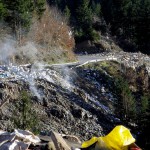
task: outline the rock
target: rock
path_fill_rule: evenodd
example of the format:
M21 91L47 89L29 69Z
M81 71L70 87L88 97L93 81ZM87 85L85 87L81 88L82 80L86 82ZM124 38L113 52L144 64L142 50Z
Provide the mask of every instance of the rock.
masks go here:
M71 148L61 136L57 133L53 131L51 131L51 136L52 140L54 143L56 150L71 150Z
M148 92L149 88L148 90L149 86L149 75L146 69L146 66L144 65L140 66L137 68L137 85L139 86L139 90L142 91L143 90L147 90Z
M15 140L16 141L7 142L3 144L0 146L0 150L28 150L29 145L19 141Z
M2 83L0 83L0 88L4 88L4 84Z
M40 142L40 140L38 136L36 136L31 132L27 130L25 130L15 129L14 134L16 135L17 139L21 140L25 142L29 142L35 144Z
M65 118L66 114L65 111L57 106L56 106L52 108L51 107L50 113L54 116L60 119Z
M56 150L55 146L53 142L54 141L50 141L49 143L48 141L48 150Z
M49 136L38 135L40 136L37 136L41 139L40 140L48 142L52 141L51 137Z
M80 139L76 136L72 135L65 135L62 137L72 142L81 143Z
M72 109L72 115L77 118L83 118L84 114L83 110L81 109L74 109L76 108Z
M14 139L16 136L17 135L12 135L9 133L3 133L5 134L0 134L0 143L3 143L14 140Z
M77 148L80 148L81 147L81 143L80 139L76 136L72 135L63 135L63 137L67 143L71 148L73 150Z
M49 103L47 98L43 98L43 106L47 107Z
M92 45L91 41L87 40L85 41L84 41L77 45L77 46L79 49L82 48L86 49L87 48L92 46Z

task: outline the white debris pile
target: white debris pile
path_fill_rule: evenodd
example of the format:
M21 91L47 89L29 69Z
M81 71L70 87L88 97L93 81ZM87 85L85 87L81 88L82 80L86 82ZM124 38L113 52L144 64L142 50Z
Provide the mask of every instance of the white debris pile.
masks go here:
M19 130L15 129L14 133L11 133L17 136L16 137L20 140L24 141L26 143L33 143L33 144L41 142L40 141L40 139L31 132L26 130L21 130L17 129Z
M69 75L67 72L65 77L61 75L62 74L55 70L54 69L46 68L48 66L44 66L35 68L30 65L19 66L7 65L8 66L2 65L4 66L0 66L0 80L7 80L11 81L18 80L22 80L26 82L33 83L35 79L43 79L49 82L54 83L68 89L69 88L73 87L72 86L70 83L69 79Z
M43 135L36 136L32 133L30 131L24 130L20 130L14 129L16 130L12 133L7 132L0 130L0 150L63 150L61 149L68 150L81 150L79 149L81 146L81 141L76 136L72 135L62 135L53 131L50 132L50 136L41 136Z
M29 131L24 130L20 130L14 129L16 130L12 133L7 132L3 131L0 131L0 150L27 150L30 144L36 144L40 142L40 139L39 138Z

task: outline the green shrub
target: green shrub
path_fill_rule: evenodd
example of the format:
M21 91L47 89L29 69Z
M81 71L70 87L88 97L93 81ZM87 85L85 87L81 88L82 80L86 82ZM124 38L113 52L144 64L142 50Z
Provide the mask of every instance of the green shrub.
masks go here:
M91 40L96 42L96 41L100 40L100 36L99 33L92 29L91 30L89 33L89 36L91 37L89 37Z
M37 133L39 128L38 124L39 120L37 116L37 115L33 109L31 101L31 96L28 92L24 91L20 94L20 96L19 101L16 103L15 108L13 111L13 118L12 116L11 120L15 128L18 128L24 130L29 130L35 133Z

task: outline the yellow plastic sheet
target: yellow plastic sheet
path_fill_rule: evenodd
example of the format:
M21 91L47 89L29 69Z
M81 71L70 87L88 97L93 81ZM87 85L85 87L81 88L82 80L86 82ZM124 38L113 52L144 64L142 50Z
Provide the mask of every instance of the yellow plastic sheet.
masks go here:
M128 146L131 144L135 142L135 140L128 129L125 127L121 125L120 126L116 126L109 134L103 137L94 137L88 141L83 142L81 147L83 148L87 148L89 147L95 143L96 143L95 148L95 150L98 150L104 148L102 149L111 150L128 150Z

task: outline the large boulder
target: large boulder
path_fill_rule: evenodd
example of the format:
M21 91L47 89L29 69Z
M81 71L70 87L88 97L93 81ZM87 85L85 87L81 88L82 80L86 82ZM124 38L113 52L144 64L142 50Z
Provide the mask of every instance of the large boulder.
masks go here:
M59 150L71 150L71 148L62 137L63 136L59 136L61 135L53 131L51 131L51 136L52 140L54 143L56 149Z

